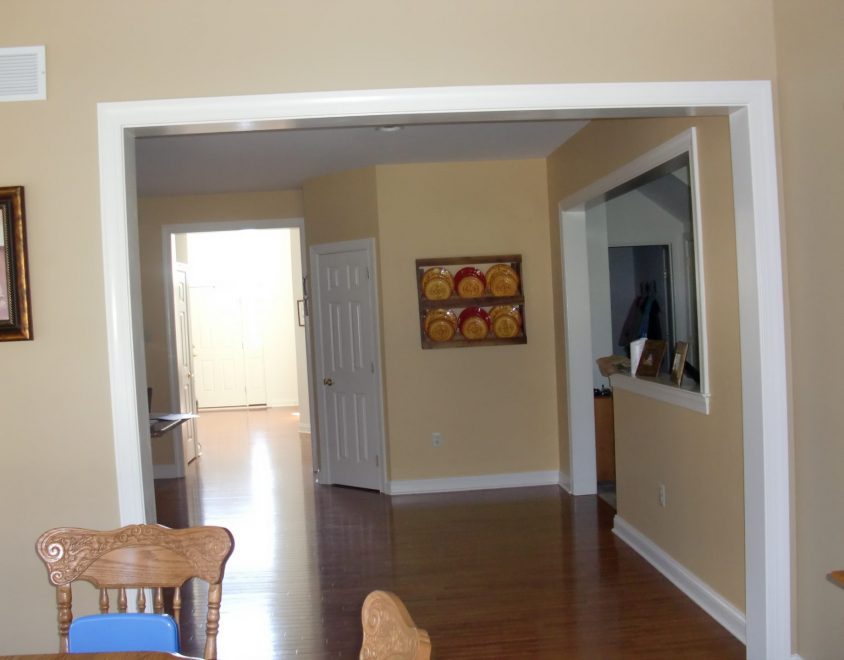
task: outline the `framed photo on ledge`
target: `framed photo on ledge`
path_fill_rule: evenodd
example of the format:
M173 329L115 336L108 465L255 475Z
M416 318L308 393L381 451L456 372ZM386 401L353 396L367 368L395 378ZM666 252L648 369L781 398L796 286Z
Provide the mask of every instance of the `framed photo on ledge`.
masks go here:
M663 340L646 340L636 371L636 377L653 377L657 376L666 350L666 342Z
M688 343L679 341L675 343L675 350L672 362L671 375L671 379L674 384L680 386L682 382L685 368L686 358L688 350Z

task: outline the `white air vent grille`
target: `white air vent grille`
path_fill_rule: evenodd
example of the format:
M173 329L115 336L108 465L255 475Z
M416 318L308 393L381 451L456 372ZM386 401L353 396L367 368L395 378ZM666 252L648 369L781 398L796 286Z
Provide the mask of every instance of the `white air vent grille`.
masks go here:
M0 48L0 101L46 100L46 80L45 49L42 45L33 47L7 48Z

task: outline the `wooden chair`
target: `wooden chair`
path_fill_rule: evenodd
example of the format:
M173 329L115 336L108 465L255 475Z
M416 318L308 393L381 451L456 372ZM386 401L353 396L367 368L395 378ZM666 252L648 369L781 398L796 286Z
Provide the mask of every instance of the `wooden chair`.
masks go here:
M173 616L178 625L181 608L181 586L190 578L199 578L209 583L204 659L216 660L216 644L224 567L235 545L230 531L221 527L196 527L177 530L158 525L131 525L112 531L98 531L76 528L59 528L50 530L41 535L36 544L37 553L46 566L50 582L55 586L58 614L59 652L68 652L68 630L73 617L71 583L77 580L86 580L100 590L99 609L102 614L109 611L109 589L117 590L117 612L127 612L127 588L137 588L136 605L139 612L146 610L145 589L153 589L153 609L157 614L164 611L163 588L174 588Z
M366 598L362 608L363 642L359 656L360 660L430 660L431 644L428 633L424 630L416 627L408 611L397 595L381 590L371 592Z

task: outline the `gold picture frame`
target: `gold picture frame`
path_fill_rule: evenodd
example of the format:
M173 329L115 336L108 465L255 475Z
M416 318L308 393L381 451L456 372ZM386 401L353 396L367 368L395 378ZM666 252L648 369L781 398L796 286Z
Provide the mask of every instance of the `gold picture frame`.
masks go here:
M672 361L671 374L671 379L674 384L679 386L682 384L685 368L686 358L688 350L688 344L685 342L679 341L675 343L675 349Z
M30 307L30 300L23 186L0 187L0 341L32 340L32 323Z
M666 349L666 342L663 340L646 340L635 374L638 377L654 377L658 375Z

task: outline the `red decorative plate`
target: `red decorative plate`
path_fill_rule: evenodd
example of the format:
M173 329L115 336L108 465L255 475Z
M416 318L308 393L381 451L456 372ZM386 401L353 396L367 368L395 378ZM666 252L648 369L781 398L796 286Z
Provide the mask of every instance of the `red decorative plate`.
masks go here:
M458 319L458 324L460 331L464 338L474 341L484 339L489 335L490 319L489 315L484 309L477 307L467 307L461 313Z
M457 272L454 278L455 287L459 296L463 298L475 298L482 297L486 289L486 279L483 273L475 267L464 267Z

